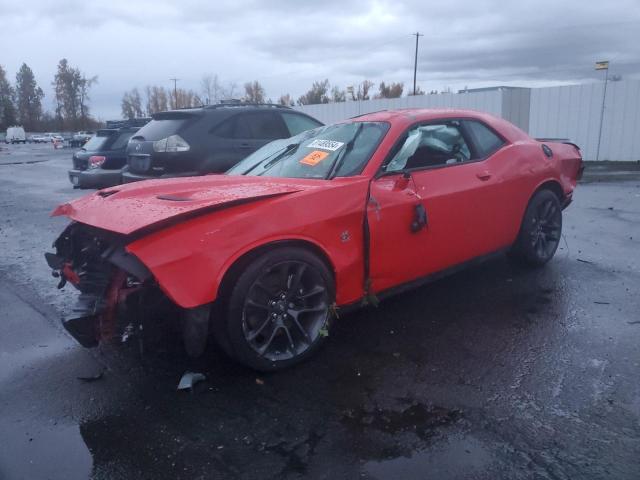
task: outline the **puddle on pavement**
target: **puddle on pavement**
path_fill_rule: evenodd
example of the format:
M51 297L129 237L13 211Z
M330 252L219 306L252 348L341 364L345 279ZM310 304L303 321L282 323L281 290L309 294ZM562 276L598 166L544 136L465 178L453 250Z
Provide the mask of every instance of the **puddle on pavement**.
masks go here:
M453 478L472 478L488 469L493 461L492 455L478 440L471 437L450 437L446 440L436 444L427 450L415 452L409 457L400 457L387 460L366 462L363 466L363 472L364 476L378 480L423 480L429 478L442 480Z
M62 480L85 479L90 477L92 470L93 462L92 457L81 435L78 425L48 425L35 427L31 424L16 422L6 423L2 422L0 426L1 433L0 438L0 478L13 479L37 479Z
M425 439L431 436L435 428L456 422L461 416L459 411L436 406L428 407L419 403L410 406L403 410L386 410L378 408L347 410L344 414L343 419L346 423L358 427L370 427L391 434L403 432L413 432L420 438Z

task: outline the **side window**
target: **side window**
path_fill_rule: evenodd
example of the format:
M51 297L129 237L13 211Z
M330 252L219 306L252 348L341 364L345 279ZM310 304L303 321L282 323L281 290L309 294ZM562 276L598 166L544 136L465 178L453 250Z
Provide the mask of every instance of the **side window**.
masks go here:
M221 122L221 123L212 129L212 134L218 137L230 139L235 138L236 122L236 118L235 116Z
M112 144L110 149L113 150L118 150L126 147L127 144L129 140L134 133L135 132L124 132L126 133L121 133L115 140Z
M297 114L288 112L282 112L281 115L288 129L291 136L294 136L304 131L308 130L313 129L322 125L321 123L314 120L304 115Z
M241 114L239 123L244 123L248 129L249 137L241 137L238 135L239 138L250 138L264 140L270 140L274 139L287 138L289 135L281 119L277 114L270 112L259 112L253 113Z
M400 145L386 167L385 171L398 171L406 169L412 169L441 166L466 162L472 160L471 152L460 128L459 121L436 123L418 126L408 131Z
M477 121L465 120L465 125L469 131L477 151L477 153L480 158L484 158L490 155L499 149L505 142L493 132L493 131L483 124Z

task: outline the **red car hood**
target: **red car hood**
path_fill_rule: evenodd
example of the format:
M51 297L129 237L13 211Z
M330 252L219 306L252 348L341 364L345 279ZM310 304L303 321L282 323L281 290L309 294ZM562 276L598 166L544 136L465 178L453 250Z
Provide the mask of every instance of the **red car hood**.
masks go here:
M52 216L64 215L79 222L122 234L130 234L136 231L183 217L201 213L223 207L274 196L289 194L321 186L323 182L316 180L217 175L210 176L148 181L109 188L59 206L52 212Z

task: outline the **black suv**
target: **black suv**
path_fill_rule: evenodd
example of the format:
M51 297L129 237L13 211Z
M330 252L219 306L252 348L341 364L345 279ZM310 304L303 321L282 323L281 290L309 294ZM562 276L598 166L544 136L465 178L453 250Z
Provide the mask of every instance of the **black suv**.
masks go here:
M129 139L143 126L149 122L151 118L138 118L129 120L117 121L106 121L106 129L101 129L84 144L82 148L73 154L73 169L68 172L69 178L75 188L103 188L120 184L122 169L126 164L126 149Z
M122 179L125 183L144 179L183 176L190 176L224 172L262 146L276 139L287 138L302 132L323 125L319 121L305 114L283 106L268 104L253 104L234 102L196 108L163 112L152 115L152 121L133 136L127 148L127 167L123 170Z

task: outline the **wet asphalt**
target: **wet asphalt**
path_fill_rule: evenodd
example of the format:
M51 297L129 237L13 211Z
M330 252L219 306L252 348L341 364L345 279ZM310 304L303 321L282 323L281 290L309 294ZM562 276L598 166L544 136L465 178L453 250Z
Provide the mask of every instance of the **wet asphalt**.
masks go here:
M630 175L580 185L564 217L564 240L554 259L544 269L524 270L502 257L339 319L326 347L310 361L284 372L264 376L238 366L211 349L199 362L188 362L178 341L159 327L141 353L138 343L86 351L61 331L59 317L71 304L73 289L58 290L41 256L67 221L47 216L56 204L84 194L72 189L65 174L71 163L70 150L53 152L49 145L26 145L0 150L0 479L226 479L312 478L317 479L640 479L640 180ZM176 392L179 378L187 369L203 372L208 377L190 392ZM16 163L35 158L39 163Z

